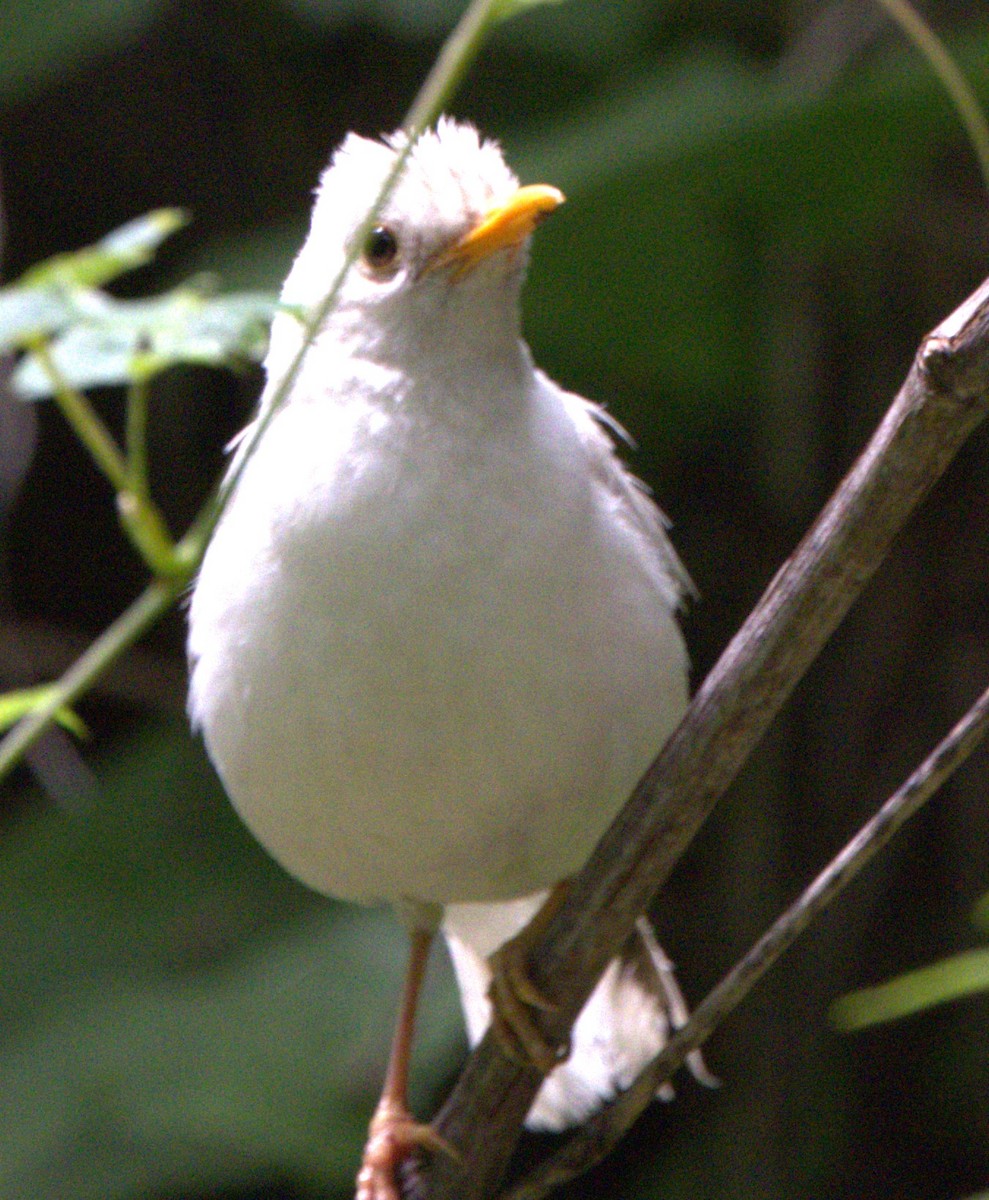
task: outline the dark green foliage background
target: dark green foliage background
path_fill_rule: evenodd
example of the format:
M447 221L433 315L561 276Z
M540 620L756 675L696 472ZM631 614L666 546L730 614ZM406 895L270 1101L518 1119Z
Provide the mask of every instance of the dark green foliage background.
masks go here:
M572 0L504 26L460 93L454 110L502 139L520 176L561 185L569 203L537 237L525 321L537 360L565 385L606 402L638 439L633 466L657 491L702 595L685 622L699 680L863 444L906 372L918 340L989 271L989 202L954 114L922 62L869 3ZM0 1190L7 1200L346 1196L385 1054L404 948L393 919L311 898L266 859L239 826L183 720L179 614L155 635L128 682L106 686L81 708L95 735L76 761L60 737L37 752L48 795L25 768L5 791L0 838ZM349 127L371 134L396 126L460 7L449 0L172 0L5 0L0 18L0 148L5 216L4 280L45 255L85 243L147 208L179 203L196 216L155 267L123 281L134 295L207 268L234 286L276 286L303 234L311 189L330 149ZM988 1000L974 1000L853 1038L830 1030L826 1010L836 995L975 943L967 914L989 882L986 756L980 753L713 1039L707 1057L724 1085L711 1093L685 1079L674 1106L655 1106L614 1160L571 1190L574 1196L773 1198L964 1197L989 1186ZM989 676L989 436L981 432L961 454L675 875L655 914L688 994L699 998L969 704ZM36 415L38 444L23 485L3 497L0 683L13 687L51 670L73 634L97 632L134 595L142 576L116 530L111 497L49 407L4 415L5 482ZM152 447L155 482L176 531L189 519L221 464L221 447L248 414L259 378L173 371L156 388ZM445 963L432 975L417 1063L416 1104L426 1113L451 1079L464 1043ZM924 7L989 103L989 6L969 0ZM100 409L117 420L117 397L105 395Z

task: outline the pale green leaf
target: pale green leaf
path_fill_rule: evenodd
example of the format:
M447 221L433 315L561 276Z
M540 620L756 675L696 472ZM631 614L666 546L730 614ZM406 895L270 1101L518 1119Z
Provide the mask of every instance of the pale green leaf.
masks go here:
M18 282L24 287L38 287L97 288L125 272L143 265L150 261L158 247L164 240L188 223L189 217L183 210L176 208L163 208L146 213L111 232L91 246L53 256L29 269Z
M989 949L966 952L902 975L884 984L849 994L836 1001L831 1010L832 1021L842 1030L856 1030L918 1013L934 1006L980 993L989 992Z
M111 300L97 289L120 274L148 263L163 240L187 223L188 218L182 210L171 208L152 211L114 230L92 246L56 255L28 269L16 283L0 291L0 352L26 347L37 335L49 337L81 320L100 322L116 319Z
M60 289L42 287L30 288L14 285L0 290L0 352L7 352L24 347L33 337L50 335L73 321L77 315L77 309L71 297Z
M261 360L267 347L267 331L277 305L276 297L261 293L240 293L214 297L205 296L198 285L187 285L150 300L121 301L108 298L84 320L72 325L56 336L51 345L51 357L61 378L76 389L121 385L133 380L139 372L145 377L179 363L218 366ZM52 395L54 383L37 359L26 355L13 374L13 385L22 398L37 399Z

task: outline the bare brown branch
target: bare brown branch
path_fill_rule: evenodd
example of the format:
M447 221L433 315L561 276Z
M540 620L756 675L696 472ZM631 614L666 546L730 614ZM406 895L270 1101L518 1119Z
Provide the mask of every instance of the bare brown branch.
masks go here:
M593 1117L548 1158L502 1196L499 1200L540 1200L554 1188L588 1170L613 1149L655 1095L657 1088L666 1081L739 1004L761 977L797 939L819 913L825 909L960 766L989 732L989 693L988 689L916 770L694 1010L691 1018L671 1039L663 1051L621 1096Z
M989 280L924 341L902 389L862 455L703 684L681 724L604 837L549 924L530 963L533 985L559 1005L558 1011L539 1015L539 1022L550 1042L561 1041L610 957L617 951L795 686L888 552L890 544L989 408ZM423 1165L423 1185L431 1200L476 1200L494 1194L540 1079L511 1060L487 1037L473 1054L437 1122L437 1131L463 1155L460 1164L442 1155Z

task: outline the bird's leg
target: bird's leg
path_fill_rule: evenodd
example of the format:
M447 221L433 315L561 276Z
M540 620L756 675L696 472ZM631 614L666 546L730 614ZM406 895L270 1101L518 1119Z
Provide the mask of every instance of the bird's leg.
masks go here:
M546 900L528 924L514 937L503 944L488 960L493 974L488 996L492 1010L492 1031L506 1053L522 1065L534 1065L545 1076L570 1055L569 1041L562 1045L551 1045L533 1019L532 1009L551 1013L559 1007L535 987L529 975L529 957L533 944L540 939L566 896L569 884L564 881L554 886Z
M360 1169L357 1176L355 1200L401 1200L401 1191L397 1179L397 1171L418 1147L455 1155L455 1151L426 1124L417 1122L409 1111L407 1099L410 1058L418 1000L433 935L431 930L415 929L410 932L411 949L400 1010L392 1044L381 1097L371 1120Z

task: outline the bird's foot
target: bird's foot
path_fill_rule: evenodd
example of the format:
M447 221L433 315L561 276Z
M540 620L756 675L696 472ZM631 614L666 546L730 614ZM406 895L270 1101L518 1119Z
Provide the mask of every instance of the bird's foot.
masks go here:
M402 1200L402 1192L398 1177L400 1170L414 1155L417 1150L446 1154L456 1159L460 1157L452 1146L437 1134L430 1125L417 1122L404 1105L383 1096L371 1120L360 1169L357 1176L355 1200Z
M542 935L565 897L568 885L565 881L554 887L547 899L526 927L499 948L488 960L493 974L488 996L492 1010L492 1032L507 1054L522 1065L535 1067L545 1076L570 1056L569 1040L561 1044L553 1044L538 1026L533 1012L555 1012L559 1007L536 987L529 974L528 962L532 946Z

